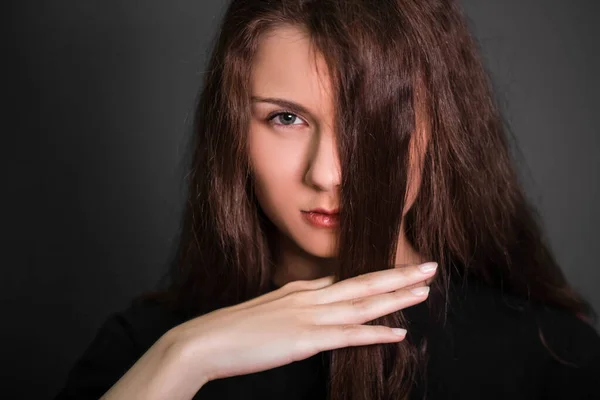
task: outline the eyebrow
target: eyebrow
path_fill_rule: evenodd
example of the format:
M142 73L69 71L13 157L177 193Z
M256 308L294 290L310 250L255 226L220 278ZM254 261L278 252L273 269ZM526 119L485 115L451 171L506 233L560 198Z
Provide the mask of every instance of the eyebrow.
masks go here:
M287 109L293 112L306 115L312 115L308 109L301 105L297 103L291 102L291 101L279 98L267 98L256 96L252 96L251 99L254 102L262 102L274 104Z

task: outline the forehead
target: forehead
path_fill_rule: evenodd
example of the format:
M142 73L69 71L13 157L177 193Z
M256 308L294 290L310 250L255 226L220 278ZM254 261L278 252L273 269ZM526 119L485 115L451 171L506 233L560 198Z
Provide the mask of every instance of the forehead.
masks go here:
M331 84L325 61L320 53L312 46L308 33L298 27L290 26L274 28L262 36L254 58L251 77L252 95L257 96L282 98L300 103L313 112L317 113L331 110Z

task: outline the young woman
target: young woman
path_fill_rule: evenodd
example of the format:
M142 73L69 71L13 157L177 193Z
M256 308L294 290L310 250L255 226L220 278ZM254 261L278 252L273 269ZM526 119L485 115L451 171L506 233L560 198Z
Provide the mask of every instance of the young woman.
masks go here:
M189 190L180 243L166 290L139 298L128 309L110 316L75 366L57 399L312 399L467 399L600 398L595 383L600 373L600 339L588 321L594 315L588 304L570 287L544 241L534 211L527 202L510 159L505 132L482 65L457 4L452 0L235 0L229 5L214 49L197 110Z

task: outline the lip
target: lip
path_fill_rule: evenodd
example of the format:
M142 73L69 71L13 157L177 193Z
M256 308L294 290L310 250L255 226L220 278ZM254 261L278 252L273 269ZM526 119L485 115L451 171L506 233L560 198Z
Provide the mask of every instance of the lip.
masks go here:
M318 208L307 211L308 212L310 212L328 215L335 215L339 214L339 210L338 208L329 210L322 208Z
M339 216L337 210L314 209L309 211L302 211L302 215L304 220L312 226L318 228L331 229L336 228L339 224Z

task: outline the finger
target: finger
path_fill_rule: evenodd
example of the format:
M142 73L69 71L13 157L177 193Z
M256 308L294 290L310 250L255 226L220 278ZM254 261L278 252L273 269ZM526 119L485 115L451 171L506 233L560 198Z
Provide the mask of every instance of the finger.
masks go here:
M411 289L401 289L393 292L332 303L318 305L313 307L310 312L311 317L311 322L317 325L362 324L380 317L419 303L425 300L428 296L429 290L429 286L424 286Z
M425 280L412 285L405 286L405 289L411 289L416 287L429 286L430 286L433 281L435 277L432 277Z
M409 285L413 285L419 282L432 277L435 273L437 266L436 262L432 262L403 268L393 268L385 270L368 273L341 281L314 292L314 304L323 304L336 302L388 292L400 289Z
M405 286L404 289L411 289L419 287L428 286L426 282L427 281L421 281L414 284Z
M423 284L429 287L435 278L435 275L431 277L426 279L422 282L420 282L414 285L411 285L410 287L413 287L422 286ZM418 264L397 264L393 267L396 268L412 267ZM409 288L409 286L407 286L406 288Z
M310 336L311 340L307 342L312 348L308 351L316 353L324 351L347 347L384 343L398 342L404 339L406 335L406 329L398 329L400 334L395 333L390 327L379 325L362 325L347 324L343 325L321 326L316 328L316 334L311 331ZM315 337L318 342L314 343Z
M316 290L324 288L333 284L334 282L334 276L332 275L312 280L298 280L289 282L277 289L258 297L231 307L232 310L239 310L257 306L269 302L276 300L289 294L295 292L309 290Z

